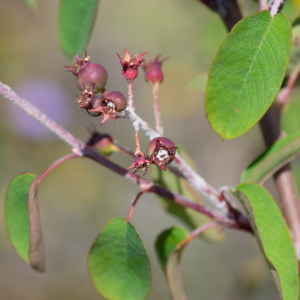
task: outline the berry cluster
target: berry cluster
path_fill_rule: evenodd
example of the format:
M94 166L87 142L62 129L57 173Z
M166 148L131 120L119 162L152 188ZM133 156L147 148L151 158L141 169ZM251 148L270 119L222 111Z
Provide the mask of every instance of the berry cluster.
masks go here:
M108 79L108 75L106 70L102 65L91 63L90 58L85 51L85 58L81 59L74 53L76 62L74 66L64 66L76 76L77 86L83 92L79 98L76 94L76 101L81 109L85 109L89 115L95 117L103 115L102 124L111 118L115 121L118 113L126 109L127 105L127 101L124 95L117 91L107 92L105 86ZM158 166L166 172L166 166L174 160L177 148L172 141L164 137L157 137L150 141L147 147L146 155L140 151L138 136L138 125L136 126L136 141L135 160L131 166L125 170L134 168L133 177L139 169L146 170L144 175L146 174L150 164L154 164ZM118 54L122 68L122 75L127 80L129 89L129 109L133 110L132 89L132 82L138 75L138 68L144 61L143 67L145 71L146 81L155 86L161 83L163 79L163 74L161 70L162 62L169 58L165 58L160 61L158 60L159 56L154 57L152 61L148 62L142 59L146 52L140 55L136 54L133 58L125 48L125 55L123 58ZM88 146L92 146L99 150L103 155L109 155L113 153L117 147L115 147L113 138L109 135L105 135L95 141L94 135L88 143ZM98 97L96 93L102 93ZM158 109L158 100L156 104Z

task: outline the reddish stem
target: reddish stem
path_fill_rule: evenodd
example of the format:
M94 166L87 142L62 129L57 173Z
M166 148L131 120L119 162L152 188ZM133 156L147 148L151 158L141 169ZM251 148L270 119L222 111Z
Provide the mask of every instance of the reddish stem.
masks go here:
M288 101L289 100L291 91L299 74L300 70L300 63L293 71L289 77L288 81L285 87L278 93L277 98L277 103L276 101L275 106L278 114L279 113L280 113L282 108Z
M130 109L130 110L134 110L133 101L133 84L132 82L128 82L128 90L129 98L128 105Z
M159 87L159 83L158 81L153 84L152 85L152 90L154 102L154 109L156 124L156 129L160 136L163 136L163 128L161 120L161 116L159 106L159 99L158 95Z
M36 184L36 191L37 191L40 184L44 177L52 170L57 166L66 161L70 159L79 157L78 155L74 154L70 154L61 158L56 161L41 174L38 178L38 180Z
M137 202L141 196L142 195L147 192L148 192L148 190L144 190L142 191L141 191L137 194L135 198L131 204L130 208L127 215L127 221L130 222L131 222L132 215Z

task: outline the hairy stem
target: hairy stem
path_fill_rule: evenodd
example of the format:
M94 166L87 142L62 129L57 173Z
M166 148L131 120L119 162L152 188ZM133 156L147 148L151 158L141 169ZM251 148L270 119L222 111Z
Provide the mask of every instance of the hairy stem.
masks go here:
M152 85L152 90L154 102L154 109L156 124L156 129L159 135L162 136L163 136L163 128L161 120L161 116L159 106L159 96L158 98L159 84L160 84L158 81L153 84Z
M183 196L165 189L142 177L136 176L132 177L132 174L116 164L108 160L83 143L83 142L77 139L65 129L24 99L18 96L9 86L5 85L0 80L0 94L16 105L62 139L73 148L73 152L78 156L85 156L97 162L116 173L124 177L128 180L138 185L143 190L148 189L149 191L165 197L174 202L197 211L233 228L239 228L247 231L252 232L251 228L249 223L240 222L240 219L233 219L216 210L206 207L191 201Z

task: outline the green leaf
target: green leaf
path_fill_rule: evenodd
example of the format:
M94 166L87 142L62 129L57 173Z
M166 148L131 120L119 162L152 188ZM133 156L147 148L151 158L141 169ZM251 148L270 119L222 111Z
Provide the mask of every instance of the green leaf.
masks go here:
M211 220L210 218L195 211L189 208L185 207L173 202L168 199L158 195L158 201L162 208L171 214L178 218L186 224L192 229L197 228ZM173 173L168 170L166 171L160 170L162 169L158 167L154 166L150 169L153 181L159 185L174 192L181 194L191 200L194 199L195 202L199 202L200 200L190 193L188 189L188 185L187 181L177 176ZM210 242L222 242L225 238L223 234L218 232L215 228L211 228L200 235L200 237Z
M108 222L104 227L96 239L91 248L88 257L88 265L91 279L97 291L105 298L113 300L140 300L146 298L151 286L151 268L149 258L144 245L133 225L124 218L118 217Z
M59 10L59 17L58 28L60 44L65 54L73 61L74 61L73 55L75 52L78 56L83 51L88 41L89 36L91 32L97 9L98 0L61 0Z
M30 230L28 210L28 191L32 182L38 175L28 173L24 173L16 176L11 182L6 195L5 210L5 215L6 225L10 240L17 253L25 262L30 263L29 256Z
M23 1L28 8L32 11L36 11L37 9L39 0L23 0Z
M184 87L186 87L199 90L201 91L205 91L206 90L207 80L208 74L206 73L199 73L197 74L196 74L190 78L184 83Z
M224 139L230 139L235 138L244 133L256 124L268 109L280 88L284 77L288 61L291 43L291 25L287 16L280 13L271 18L269 11L261 11L245 18L236 24L221 45L209 72L205 106L209 121L213 129Z
M181 300L186 299L182 283L180 267L181 254L186 244L187 243L181 244L183 241L189 237L189 233L185 229L181 227L173 227L161 233L156 240L155 247L158 258L165 273L167 277L168 283L173 300Z
M297 260L291 237L287 226L279 208L270 194L262 186L252 183L245 183L238 186L234 193L240 201L244 208L248 217L259 246L264 256L279 294L281 300L298 300L298 267Z
M244 182L254 182L262 184L271 176L278 170L287 163L296 157L300 152L300 131L290 134L283 138L277 141L268 149L256 158L246 169L243 173L241 181Z
M173 227L171 228L166 230L161 233L157 238L155 245L156 253L158 257L158 259L164 272L166 271L166 267L167 261L170 255L177 245L181 242L186 238L187 238L189 234L185 228L181 227Z

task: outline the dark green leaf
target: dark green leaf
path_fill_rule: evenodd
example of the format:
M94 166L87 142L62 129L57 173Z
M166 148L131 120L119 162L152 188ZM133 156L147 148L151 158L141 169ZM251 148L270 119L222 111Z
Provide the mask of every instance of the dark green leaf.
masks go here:
M39 0L23 0L23 1L26 5L31 11L36 11L37 9L38 4Z
M59 13L59 20L58 27L60 44L65 54L72 60L74 60L73 54L76 53L78 56L83 51L88 41L88 39L92 29L92 25L96 15L98 0L61 0L60 4Z
M195 202L199 202L196 197L189 192L188 188L188 184L185 179L180 178L173 173L168 170L166 171L160 170L162 169L158 167L154 166L150 169L151 171L151 176L154 182L172 191L183 195L192 201L193 198ZM175 216L187 224L190 228L194 229L199 227L204 224L209 222L210 218L197 212L193 210L175 203L164 197L158 196L159 203L166 211ZM200 235L200 237L208 241L213 242L220 242L224 240L224 235L219 233L215 228L211 228Z
M300 152L300 131L290 134L283 138L277 141L268 149L255 159L247 168L243 173L241 181L244 182L254 182L263 184L267 179L288 162L295 158Z
M291 237L287 226L279 208L272 197L262 186L252 183L244 183L236 188L235 194L242 204L246 212L259 246L264 256L278 291L279 295L282 300L298 300L298 267L297 260Z
M88 265L91 278L96 290L105 298L113 300L143 300L147 295L151 286L151 268L149 258L144 245L141 239L132 224L122 217L117 217L108 222L104 227L96 239L91 248L88 257Z
M236 24L221 45L210 70L206 94L206 101L205 106L209 121L214 130L224 139L231 139L239 136L244 133L256 124L268 109L280 88L284 76L288 61L291 43L291 25L288 17L280 13L271 18L269 11L263 11L258 13L248 16Z
M28 191L32 181L38 176L33 174L28 173L24 173L16 176L12 181L8 189L6 197L5 208L5 213L6 225L9 236L12 244L18 254L25 262L30 263L29 256L30 230L28 211Z

